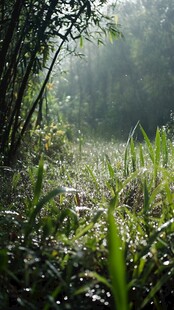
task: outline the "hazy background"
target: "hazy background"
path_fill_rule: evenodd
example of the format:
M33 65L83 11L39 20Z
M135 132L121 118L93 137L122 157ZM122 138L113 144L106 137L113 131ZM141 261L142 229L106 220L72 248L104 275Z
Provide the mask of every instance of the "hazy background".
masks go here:
M97 41L93 44L89 42L85 41L79 50L79 52L85 55L83 58L70 56L66 61L65 69L63 74L55 74L54 79L54 87L57 99L52 112L58 111L62 113L64 118L82 132L106 138L113 137L117 139L122 139L126 138L131 129L139 121L151 137L153 135L157 126L163 126L169 121L174 99L174 4L173 0L144 0L138 1L127 1L117 2L116 10L110 7L111 14L115 14L116 19L121 26L124 38L111 42L109 40L103 45L98 46Z

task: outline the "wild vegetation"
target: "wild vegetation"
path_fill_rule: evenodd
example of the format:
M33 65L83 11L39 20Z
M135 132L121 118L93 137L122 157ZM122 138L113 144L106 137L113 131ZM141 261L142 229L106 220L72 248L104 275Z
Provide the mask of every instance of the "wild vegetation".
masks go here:
M0 2L0 163L0 309L84 309L88 310L100 309L134 310L141 309L164 310L173 308L174 290L173 276L174 272L174 176L173 114L171 111L169 122L166 115L170 111L173 92L172 56L168 52L173 46L164 34L172 34L173 24L170 18L174 8L171 2L145 0L129 2L124 1L122 16L127 17L123 13L126 7L129 17L127 26L129 31L126 56L120 64L124 69L116 72L113 63L106 68L106 63L102 60L104 49L114 59L115 51L122 61L122 43L117 43L118 51L113 39L121 37L120 28L114 7L110 5L108 9L112 16L106 16L102 6L108 1L69 0L65 1L49 0L42 1L28 0L4 1ZM56 63L63 64L61 70L66 69L64 58L67 54L80 56L84 41L94 39L97 44L103 44L103 33L108 36L113 45L102 49L97 64L101 71L102 81L97 78L96 62L84 66L87 75L81 73L77 63L71 63L70 74L71 78L64 72L60 79L53 78L53 67ZM159 52L163 54L163 46L167 47L167 58L159 58L157 51L153 48L152 60L141 62L143 50L149 46L155 30L153 22L160 27L156 35L157 41L162 38L164 42ZM136 41L131 39L135 19L134 9L138 12L137 19L143 28L143 43L139 31ZM157 82L159 62L163 64L164 68ZM164 114L165 127L158 116ZM137 92L142 80L141 97ZM149 72L153 61L153 77ZM139 112L146 102L147 108ZM124 134L119 134L121 126ZM152 12L154 19L150 24ZM87 136L86 132L93 134ZM55 72L59 67L55 66Z
M1 224L1 248L0 252L1 266L1 273L0 277L1 285L0 299L1 309L13 308L18 309L73 309L77 307L81 309L91 309L95 308L106 309L165 309L172 308L174 289L173 283L174 263L173 255L174 207L173 173L174 147L171 141L167 139L166 131L157 129L154 145L151 143L143 128L140 126L144 144L137 143L131 134L126 145L112 143L86 142L81 145L72 145L71 151L66 149L64 159L60 161L60 156L42 156L38 165L27 164L27 169L16 168L6 171L6 180L4 177L1 192L0 220ZM1 178L5 171L1 168ZM9 189L9 178L11 185Z
M100 38L102 33L108 34L112 37L117 37L120 33L117 26L111 17L107 17L101 12L105 1L90 1L86 0L80 1L75 0L69 1L47 0L40 2L33 0L20 1L22 0L10 1L5 0L0 2L0 91L1 95L0 100L0 137L1 141L0 148L2 163L9 164L14 160L17 155L21 143L27 131L41 125L43 121L43 111L45 111L46 118L46 122L49 123L49 118L48 114L49 108L46 91L54 65L67 55L75 52L76 48L75 42L80 39L82 34L87 38L91 35L90 26L98 30L96 35Z
M97 47L96 44L85 42L83 48L79 50L84 56L80 61L72 57L66 63L67 72L60 76L55 75L53 82L59 108L70 123L74 124L84 132L89 132L93 135L110 139L111 136L121 139L127 139L130 129L134 127L138 120L139 120L149 136L154 138L154 134L157 126L164 126L169 120L171 111L173 108L174 86L173 88L174 64L173 54L174 44L174 39L173 35L174 25L173 21L174 11L174 3L170 0L143 0L139 1L119 1L117 7L111 11L114 14L116 22L121 24L121 28L124 38L119 39L112 42L106 41L104 46Z

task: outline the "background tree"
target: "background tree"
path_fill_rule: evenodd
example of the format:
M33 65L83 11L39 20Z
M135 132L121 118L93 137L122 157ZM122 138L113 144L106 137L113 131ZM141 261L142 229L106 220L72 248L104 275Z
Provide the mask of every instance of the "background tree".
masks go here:
M75 68L78 68L78 74L82 85L83 99L82 105L85 114L82 122L85 130L88 123L88 128L101 136L121 138L126 138L132 128L139 120L145 128L147 133L152 137L157 126L165 125L170 116L170 110L173 110L174 80L174 60L172 52L174 43L173 36L174 23L172 18L174 9L172 1L140 1L123 1L114 13L123 26L124 40L116 41L112 43L106 42L105 46L99 48L86 44L86 48L88 52L84 62L75 60L71 63L69 75L66 76L67 81L62 88L62 82L58 88L57 95L59 101L63 102L65 97L70 95L68 110L62 109L66 116L71 115L71 105L74 98L78 98L79 90L75 80L71 78L75 75ZM73 123L78 124L77 118Z
M81 37L82 33L86 36L90 35L88 27L94 24L99 30L101 36L102 28L114 35L116 35L118 31L111 19L105 18L101 8L106 1L75 0L69 1L48 0L42 1L28 0L24 0L9 1L5 0L0 2L0 25L1 29L0 46L0 91L1 95L0 100L0 151L4 163L9 164L15 156L29 124L32 126L32 117L37 108L40 117L36 121L40 124L43 101L45 93L45 87L50 77L54 65L59 56L66 51L72 52L73 46L71 42L75 41ZM43 69L45 73L40 86L39 76Z

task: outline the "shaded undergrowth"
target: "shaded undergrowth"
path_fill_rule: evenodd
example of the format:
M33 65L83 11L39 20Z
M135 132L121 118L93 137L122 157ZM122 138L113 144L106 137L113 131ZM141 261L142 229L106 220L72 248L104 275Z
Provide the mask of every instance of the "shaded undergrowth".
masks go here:
M0 253L0 308L5 309L77 309L134 309L172 309L174 290L173 278L174 270L174 249L173 245L174 237L174 178L173 174L174 158L174 148L172 142L167 139L165 131L156 130L155 142L151 142L141 126L144 143L137 143L133 137L134 131L130 136L126 145L111 143L87 143L79 148L73 145L71 152L71 161L56 161L56 158L41 158L37 167L31 165L22 170L17 170L1 167L1 179L3 183L3 188L0 209L0 222L1 226L0 239L1 246Z

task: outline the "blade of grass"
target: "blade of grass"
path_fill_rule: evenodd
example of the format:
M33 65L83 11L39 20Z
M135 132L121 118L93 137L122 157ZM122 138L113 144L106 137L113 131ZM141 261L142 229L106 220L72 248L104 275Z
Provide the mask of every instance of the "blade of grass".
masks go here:
M117 310L128 310L127 288L126 279L126 274L124 256L124 252L122 246L122 244L115 221L113 213L110 209L108 215L108 252L109 250L108 259L108 267L112 285L112 290L115 302L115 306Z
M94 216L92 220L89 224L82 228L81 227L79 231L78 229L75 236L72 240L74 241L78 239L84 235L90 230L91 230L99 218L100 216L100 215L104 212L100 210L100 211L97 212Z
M133 137L131 137L130 144L131 155L132 165L132 171L134 172L136 169L136 152L135 148L134 141Z
M174 218L170 219L170 220L166 222L162 225L149 237L147 245L144 246L142 250L137 256L137 260L138 262L141 258L142 257L148 253L150 248L159 235L164 231L169 228L171 228L171 233L173 233L174 225Z
M162 151L163 167L167 167L168 163L168 151L167 138L166 133L163 129L161 137L161 142L162 146L161 147Z
M155 142L155 165L158 167L160 160L160 146L161 142L160 142L161 140L159 128L158 127L156 131Z
M64 193L74 193L78 191L74 190L76 189L63 187L59 187L51 191L47 194L38 202L36 206L34 206L33 210L30 216L28 223L26 224L25 233L24 239L25 241L26 242L31 232L35 225L35 220L38 213L40 212L44 205L45 205L52 199L56 196L61 194Z
M107 165L110 177L112 180L114 177L114 173L115 175L114 170L112 167L111 162L108 155L106 153L105 157L106 156Z
M145 163L144 160L143 148L142 144L139 144L139 150L140 164L141 167L144 167Z
M126 145L125 149L124 162L124 175L126 178L129 174L129 164L128 157L129 151L129 147L131 139L133 136L139 124L139 120L133 129L129 134L129 135Z
M160 136L160 132L158 127L156 131L155 142L155 150L154 165L154 177L155 187L157 184L157 176L160 163L160 143L161 145L160 140L161 140Z
M89 173L91 176L93 181L96 186L97 189L99 189L99 185L97 180L94 174L88 165L86 165L86 169Z
M155 298L155 295L160 289L169 279L170 278L171 278L174 273L174 269L173 267L170 271L170 277L167 272L166 274L165 274L161 277L160 278L157 282L155 286L152 288L150 292L144 300L142 304L141 305L140 309L142 309L151 301L154 296Z
M43 158L41 158L39 162L39 165L37 173L37 179L35 184L34 193L33 201L32 202L33 206L34 206L38 203L41 192L42 187L43 175L44 168L43 167Z
M144 216L146 231L146 232L149 236L149 228L148 219L149 203L149 194L146 180L145 178L143 186L144 200Z
M140 124L140 128L142 133L148 149L148 152L153 163L154 163L154 150L152 145L145 131L141 125Z

